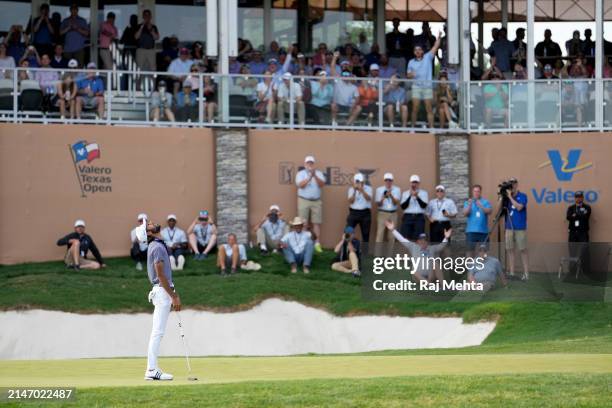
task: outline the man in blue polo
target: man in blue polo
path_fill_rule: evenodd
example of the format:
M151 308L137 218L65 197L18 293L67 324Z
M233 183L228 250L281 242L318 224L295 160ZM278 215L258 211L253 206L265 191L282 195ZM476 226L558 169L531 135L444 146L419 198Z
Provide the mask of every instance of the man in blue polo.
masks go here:
M520 253L523 269L523 274L521 279L525 281L529 278L529 273L527 243L527 195L519 191L518 186L518 181L515 177L509 180L512 184L512 188L506 191L507 200L502 200L505 210L505 244L508 257L509 271L509 276L514 276L515 268L515 259L516 251Z
M468 248L468 253L471 254L478 243L483 243L486 241L488 234L488 216L492 211L492 207L488 200L482 197L482 187L476 183L472 189L472 196L464 202L463 211L463 215L467 218L466 233L466 241Z

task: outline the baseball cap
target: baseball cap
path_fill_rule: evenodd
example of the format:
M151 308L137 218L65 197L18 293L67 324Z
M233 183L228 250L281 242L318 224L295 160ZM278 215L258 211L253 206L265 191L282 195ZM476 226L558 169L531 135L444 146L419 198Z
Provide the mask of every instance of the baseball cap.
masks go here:
M552 66L550 64L546 64L544 67L544 71L548 71L549 72L553 70Z
M270 206L269 211L274 211L272 210L280 211L280 207L278 205L274 204Z
M174 214L170 214L167 216L167 220L171 220L171 219L176 221L177 219L176 215Z
M478 250L483 251L487 251L488 249L488 248L487 244L483 244L485 243L478 245Z
M411 175L410 180L411 184L413 182L419 182L420 184L420 177L418 175L414 174L415 175Z
M421 233L418 235L418 239L422 239L427 240L427 234L425 233Z
M297 56L297 58L305 58L304 54L302 53L298 53Z
M350 65L350 62L348 60L345 60L341 61L340 65L342 66L346 65Z
M344 233L351 234L354 232L354 228L350 226L346 226L344 230Z
M201 210L199 213L199 218L208 218L209 214L210 213L206 210Z
M383 179L384 180L394 180L394 177L392 173L388 172L384 174Z
M289 72L285 72L284 74L283 72L282 79L285 80L290 80L292 78L292 74Z
M71 68L76 68L78 67L78 63L76 59L70 59L68 63L68 67Z
M139 220L139 221L143 219L148 218L146 214L144 213L140 213L139 215L138 213L137 220Z
M445 191L445 187L442 185L437 185L435 188L436 191L439 190Z
M508 180L512 183L517 183L518 181L518 179L514 177L513 177Z
M97 66L95 62L90 62L87 64L87 68L89 69L93 69L97 68Z
M583 197L584 195L583 191L577 191L574 193L574 197Z
M79 219L75 221L74 225L75 229L77 227L85 227L85 221L81 219Z
M327 72L325 70L321 70L317 75L320 76L327 76Z
M182 55L187 55L189 54L189 50L186 48L184 47L180 49L179 53Z
M186 79L183 83L183 88L192 88L192 84L191 81L187 80Z
M275 64L279 61L275 58L272 58L268 59L268 64Z
M362 182L364 181L364 177L363 174L359 173L356 173L354 176L354 181L357 182Z
M315 161L315 160L314 156L310 155L308 156L306 156L304 160L305 163L310 162L314 163Z
M351 73L347 71L343 71L341 74L341 76L346 77L350 77L351 75Z
M373 70L379 71L380 69L379 65L375 63L370 65L370 71L375 71Z

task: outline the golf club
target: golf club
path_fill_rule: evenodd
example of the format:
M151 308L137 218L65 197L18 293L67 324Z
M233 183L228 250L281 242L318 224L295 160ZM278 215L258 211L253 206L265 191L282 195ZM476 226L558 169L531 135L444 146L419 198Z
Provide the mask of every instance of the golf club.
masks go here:
M177 312L179 330L183 345L188 371L188 375L187 380L190 381L196 381L199 379L198 378L192 375L192 373L189 356L188 350L185 338L184 333L180 312Z

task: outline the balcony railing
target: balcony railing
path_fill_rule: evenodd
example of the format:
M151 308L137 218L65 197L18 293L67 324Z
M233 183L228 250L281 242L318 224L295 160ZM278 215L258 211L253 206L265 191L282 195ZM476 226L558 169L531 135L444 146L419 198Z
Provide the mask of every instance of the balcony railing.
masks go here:
M612 129L612 110L606 102L612 93L612 80L574 79L450 82L371 78L294 76L287 80L281 75L223 75L195 73L178 78L166 72L32 69L0 69L0 122L93 123L112 125L160 126L334 129L410 132L466 132L600 131ZM86 86L87 78L96 80L97 99ZM177 91L186 81L191 84L192 93ZM167 83L166 92L161 94L156 87L162 79Z

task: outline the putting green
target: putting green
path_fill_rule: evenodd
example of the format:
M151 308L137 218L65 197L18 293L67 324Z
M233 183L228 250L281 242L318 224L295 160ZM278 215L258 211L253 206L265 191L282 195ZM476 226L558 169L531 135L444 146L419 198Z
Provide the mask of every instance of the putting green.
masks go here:
M494 354L480 355L469 355L371 356L331 356L195 358L191 360L194 375L200 378L198 382L186 382L186 366L183 358L162 358L159 363L163 369L174 374L177 380L165 384L228 383L232 382L340 378L363 378L430 375L472 375L550 373L612 373L612 354ZM152 384L143 380L145 359L103 359L24 361L0 361L0 386L71 386L80 387L131 386Z

